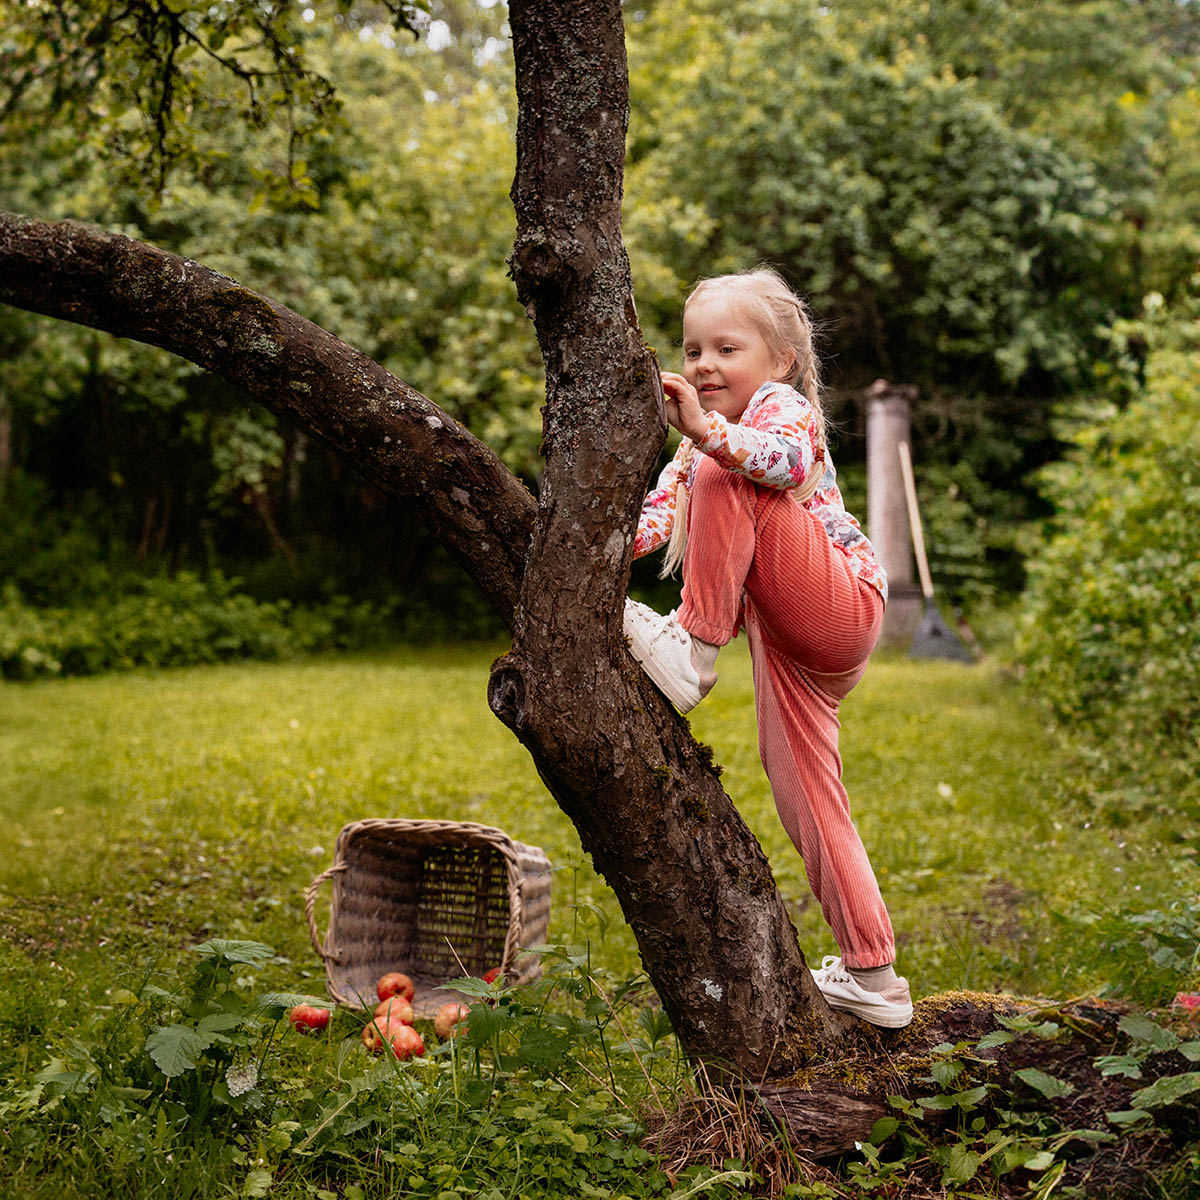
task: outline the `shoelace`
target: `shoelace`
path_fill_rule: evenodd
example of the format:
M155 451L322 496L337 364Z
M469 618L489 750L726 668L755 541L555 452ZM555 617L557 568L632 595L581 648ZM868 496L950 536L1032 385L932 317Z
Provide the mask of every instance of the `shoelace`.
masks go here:
M665 636L671 638L681 645L687 645L690 639L690 635L679 627L675 620L675 610L672 610L665 619L663 623L650 640L655 641Z
M818 973L826 980L830 982L849 982L852 977L839 956L825 956L822 961L822 965Z

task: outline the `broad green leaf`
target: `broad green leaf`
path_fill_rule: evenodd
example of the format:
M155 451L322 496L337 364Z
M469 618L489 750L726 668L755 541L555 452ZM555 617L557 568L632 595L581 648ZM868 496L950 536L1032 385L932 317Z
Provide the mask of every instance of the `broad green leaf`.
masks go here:
M963 1071L963 1064L956 1060L934 1060L930 1068L930 1074L934 1081L941 1086L945 1087L953 1083Z
M981 1085L955 1094L954 1099L958 1107L965 1111L975 1107L985 1099L988 1091L988 1085Z
M205 1044L209 1045L216 1038L212 1035L218 1035L239 1027L243 1022L243 1018L238 1014L227 1012L209 1013L199 1020L196 1027L198 1034L202 1037L207 1039Z
M1182 1074L1167 1076L1134 1093L1131 1099L1135 1106L1151 1109L1163 1107L1174 1103L1195 1092L1200 1090L1200 1072L1189 1072Z
M1179 1045L1181 1039L1172 1031L1161 1027L1141 1014L1128 1014L1119 1021L1118 1028L1133 1040L1147 1044L1159 1051L1171 1050Z
M1095 1067L1105 1076L1122 1075L1135 1079L1141 1077L1141 1058L1135 1054L1101 1056L1094 1060Z
M269 1195L272 1181L272 1172L264 1168L254 1168L247 1176L243 1186L243 1196L256 1198Z
M1052 1166L1055 1160L1055 1156L1051 1151L1043 1150L1026 1159L1022 1164L1026 1169L1034 1171L1043 1171Z
M996 1030L982 1037L976 1045L977 1049L984 1050L989 1049L1012 1042L1015 1036L1010 1032L1003 1030Z
M1014 1072L1015 1076L1048 1098L1057 1098L1071 1094L1075 1089L1070 1083L1060 1080L1036 1068L1026 1068Z
M964 1183L973 1178L979 1166L980 1155L961 1143L955 1143L950 1149L948 1157L944 1164L942 1180L943 1185L954 1183Z
M900 1123L897 1117L888 1116L880 1118L873 1124L868 1140L875 1146L880 1146L897 1131Z
M300 993L273 992L259 995L255 1001L255 1008L271 1016L281 1016L286 1010L299 1005L308 1005L323 1009L336 1010L336 1003L328 999Z
M156 1066L170 1079L196 1067L200 1055L209 1043L193 1027L175 1024L156 1029L147 1039L146 1049Z
M275 952L273 948L258 942L222 939L211 939L192 948L194 952L208 958L222 958L229 962L257 966L273 957Z
M1177 1052L1189 1061L1194 1062L1200 1061L1200 1040L1194 1040L1182 1043L1176 1047Z
M1152 1120L1152 1113L1142 1109L1131 1109L1106 1113L1106 1118L1110 1123L1120 1126L1130 1126Z

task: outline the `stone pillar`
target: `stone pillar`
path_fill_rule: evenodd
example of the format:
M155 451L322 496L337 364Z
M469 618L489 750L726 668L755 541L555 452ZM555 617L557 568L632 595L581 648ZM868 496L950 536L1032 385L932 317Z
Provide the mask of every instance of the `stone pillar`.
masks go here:
M868 390L867 443L867 534L888 577L889 595L880 643L893 646L910 642L918 627L923 613L923 596L914 581L914 561L898 447L901 442L910 441L911 405L916 396L916 388L908 385L893 385L878 379Z

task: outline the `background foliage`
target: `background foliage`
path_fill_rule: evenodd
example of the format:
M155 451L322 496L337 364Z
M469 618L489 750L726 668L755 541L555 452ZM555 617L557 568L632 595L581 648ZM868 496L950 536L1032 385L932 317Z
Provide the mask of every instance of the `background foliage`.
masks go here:
M1144 320L1120 324L1113 332L1114 342L1126 352L1131 345L1146 346L1145 381L1125 408L1103 405L1080 414L1064 434L1072 447L1065 460L1043 469L1043 486L1056 514L1039 529L1022 640L1031 680L1047 697L1064 723L1089 737L1093 785L1120 786L1119 807L1153 801L1196 820L1200 807L1200 647L1197 600L1200 583L1200 381L1200 295L1192 295L1171 308L1153 295Z
M972 0L894 5L657 0L628 8L632 98L626 221L646 335L670 363L682 297L696 276L765 259L780 264L821 319L838 463L856 495L864 452L862 387L878 376L919 385L915 445L941 592L970 611L1017 594L1024 580L1016 529L1045 510L1028 473L1058 454L1053 413L1064 398L1092 394L1114 357L1099 329L1136 315L1148 290L1173 302L1193 270L1198 247L1196 47L1189 2ZM514 108L503 6L474 0L434 0L427 6L340 1L297 6L153 0L72 10L4 2L0 98L0 204L19 211L97 221L201 260L288 304L355 344L454 412L536 486L542 368L530 327L507 282ZM223 571L258 600L318 603L337 593L384 604L397 593L465 586L421 528L309 440L167 355L7 311L0 315L0 481L6 509L29 533L0 563L29 604L83 603L129 590L132 574Z
M1195 0L962 0L904 3L656 0L627 8L632 95L625 217L644 328L670 363L681 301L695 277L767 258L781 266L818 313L839 468L852 509L863 510L863 387L879 375L918 387L914 434L921 498L939 594L977 618L1019 601L1027 572L1028 678L1078 735L1114 803L1133 803L1156 778L1192 797L1195 723L1190 465L1197 378L1188 364L1200 230L1200 94ZM511 240L513 92L503 7L479 0L262 6L153 0L70 9L0 0L0 204L32 213L97 221L204 261L283 301L365 350L463 419L536 489L540 356L502 265ZM7 310L0 314L0 570L4 588L3 670L10 676L333 648L369 637L495 630L494 621L423 529L318 445L192 368L156 351Z

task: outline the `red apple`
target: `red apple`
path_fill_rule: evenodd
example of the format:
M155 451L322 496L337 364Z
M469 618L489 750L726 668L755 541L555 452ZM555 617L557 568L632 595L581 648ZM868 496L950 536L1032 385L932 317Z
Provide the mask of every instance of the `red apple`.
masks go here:
M425 1048L423 1039L418 1031L410 1025L402 1024L389 1027L388 1044L391 1052L397 1059L403 1061L415 1056L420 1056L424 1054Z
M361 1035L364 1046L373 1053L379 1053L385 1044L389 1042L396 1031L404 1027L404 1023L392 1017L387 1019L381 1018L373 1018L363 1027Z
M305 1034L319 1032L327 1027L330 1019L330 1010L310 1005L297 1005L290 1009L287 1015L289 1022L297 1031Z
M491 969L483 975L483 979L486 983L490 984L500 977L502 973L501 968L497 966Z
M380 1002L398 994L410 1002L413 998L415 989L412 979L406 974L399 972L390 972L381 977L376 986L377 995Z
M460 1027L460 1023L466 1020L470 1011L469 1005L459 1002L450 1002L440 1007L434 1017L434 1031L439 1038L445 1039L457 1033Z
M376 1020L391 1020L397 1023L412 1025L414 1020L414 1014L411 1002L399 995L395 995L380 1002L374 1013Z

